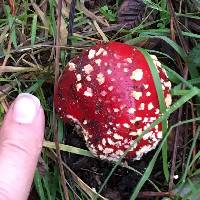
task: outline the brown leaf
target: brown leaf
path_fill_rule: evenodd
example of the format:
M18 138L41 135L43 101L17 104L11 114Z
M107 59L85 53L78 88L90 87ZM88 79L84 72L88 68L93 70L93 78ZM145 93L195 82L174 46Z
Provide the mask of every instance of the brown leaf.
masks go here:
M101 6L108 4L110 1L111 0L86 0L85 3L86 7L89 9L94 9Z
M150 21L154 19L155 17L155 12L151 12L153 13L149 15L149 14L151 11L151 10L147 8L143 1L144 0L125 0L121 5L119 10L118 13L118 22L120 23L124 23L124 24L128 22L132 22L132 27L135 27L140 24L145 17L148 16L148 21Z
M106 4L110 1L106 0L94 0L94 4L98 6L101 6Z

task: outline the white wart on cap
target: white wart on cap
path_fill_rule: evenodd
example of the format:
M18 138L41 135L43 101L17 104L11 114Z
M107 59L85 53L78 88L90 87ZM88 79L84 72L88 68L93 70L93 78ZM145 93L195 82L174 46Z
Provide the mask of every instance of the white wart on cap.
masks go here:
M111 42L104 44L99 44L88 49L70 61L59 81L58 87L56 91L54 101L56 110L66 123L70 118L83 128L83 134L87 145L93 154L103 159L114 161L118 160L125 150L130 147L134 140L158 118L160 113L158 99L154 82L148 64L143 55L138 49L128 45L116 42ZM142 138L127 154L126 159L132 159L139 160L143 155L156 147L162 137L162 127L160 123L145 134ZM168 79L166 72L161 67L161 65L156 56L151 56L159 73L166 105L168 108L171 104L171 97L170 92L171 84Z

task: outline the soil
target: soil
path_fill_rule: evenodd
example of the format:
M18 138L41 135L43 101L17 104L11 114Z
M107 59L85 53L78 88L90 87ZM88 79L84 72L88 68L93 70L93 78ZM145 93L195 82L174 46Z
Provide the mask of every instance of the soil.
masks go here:
M68 153L64 153L63 158L65 162L76 174L79 177L87 184L92 188L95 188L97 192L109 173L114 165L114 164L108 161L101 160L97 158L90 158ZM134 188L137 184L141 177L140 175L130 170L123 168L119 166L111 177L108 183L101 194L110 200L127 200L129 199ZM87 149L84 141L81 136L76 133L73 125L67 125L66 128L67 129L66 134L66 139L65 143L69 145L75 146L83 149ZM150 178L158 187L164 189L163 184L161 183L165 182L164 177L162 173L162 161L158 160ZM142 173L143 173L155 152L156 151L152 151L144 156L140 161L136 161L132 162L127 160L128 165L132 167ZM142 191L156 191L151 184L147 181L145 185L142 189Z

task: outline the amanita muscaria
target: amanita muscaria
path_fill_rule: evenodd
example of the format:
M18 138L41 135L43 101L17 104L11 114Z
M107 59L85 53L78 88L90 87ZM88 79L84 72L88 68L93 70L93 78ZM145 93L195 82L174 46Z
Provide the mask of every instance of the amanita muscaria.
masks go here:
M88 147L93 154L101 158L114 161L118 160L123 153L142 132L154 121L158 118L160 114L159 103L156 89L151 72L147 62L143 54L138 49L128 45L117 42L110 42L92 46L70 61L59 80L58 87L56 90L54 101L56 110L65 122L72 120L82 126L84 138ZM143 155L156 147L162 137L162 125L160 124L153 128L146 134L142 138L129 152L126 156L127 159L139 160ZM151 56L159 74L166 105L168 108L171 103L171 96L169 92L171 84L164 69L162 69L160 63L155 56Z

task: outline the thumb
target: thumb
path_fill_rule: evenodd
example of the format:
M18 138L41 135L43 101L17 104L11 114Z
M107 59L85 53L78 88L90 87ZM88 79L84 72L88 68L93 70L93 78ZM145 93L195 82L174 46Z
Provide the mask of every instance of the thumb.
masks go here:
M39 101L36 97L30 94L26 93L21 93L16 99L10 107L4 119L3 125L0 130L0 199L12 200L15 199L23 200L27 199L29 194L32 182L39 155L41 151L44 134L44 113Z

